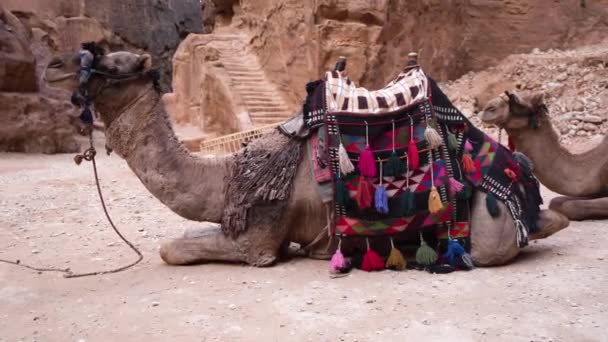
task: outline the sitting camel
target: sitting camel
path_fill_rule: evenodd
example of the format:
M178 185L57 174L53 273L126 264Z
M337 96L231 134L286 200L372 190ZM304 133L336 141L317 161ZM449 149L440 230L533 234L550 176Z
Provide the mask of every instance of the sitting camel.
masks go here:
M148 190L172 211L189 220L210 222L182 237L163 244L160 250L161 257L167 264L180 265L212 261L241 262L256 266L268 266L273 264L289 242L295 242L303 246L316 245L308 251L308 256L329 258L337 246L330 244L327 234L327 209L316 190L308 161L304 157L298 166L289 202L282 219L271 226L262 226L252 219L247 230L235 238L225 235L220 226L227 187L227 180L234 166L235 156L200 157L190 154L175 136L159 93L151 82L153 73L149 72L150 56L124 52L95 55L93 71L87 84L78 86L79 60L71 56L53 59L44 75L50 85L78 93L85 89L105 124L107 145L123 158ZM485 207L485 194L477 191L473 197L471 224L472 228L471 255L477 266L501 265L513 259L519 252L514 221L503 203L498 203L501 209L499 217L491 217ZM544 238L566 227L569 223L563 216L548 209L540 213L539 232L529 239ZM276 132L254 141L248 147L282 145L288 137ZM318 247L321 243L314 244L321 236L330 250Z
M543 97L543 93L527 94L522 95L515 93L506 92L505 94L490 101L482 111L481 118L485 124L497 126L501 129L505 129L517 150L527 155L534 162L534 172L540 182L553 191L566 196L558 197L552 200L549 208L563 214L571 220L578 220L608 218L608 137L604 138L601 144L589 151L579 154L573 154L560 144L558 134L553 127Z

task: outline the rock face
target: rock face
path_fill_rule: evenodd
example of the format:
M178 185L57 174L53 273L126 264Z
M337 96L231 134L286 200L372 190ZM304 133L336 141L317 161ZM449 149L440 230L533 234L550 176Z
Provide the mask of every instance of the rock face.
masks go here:
M72 152L78 149L75 137L74 119L75 111L68 103L69 94L59 93L49 88L40 77L52 55L76 52L83 41L98 41L109 50L123 49L141 53L145 51L153 56L153 63L162 70L161 85L166 89L171 88L172 56L180 42L189 32L202 32L201 2L197 0L134 0L130 1L112 0L2 0L0 11L0 92L11 92L15 94L1 94L0 118L3 132L0 150L53 153L60 152ZM23 101L23 104L10 104L11 101Z
M202 21L201 4L199 0L168 0L164 1L134 0L127 1L121 0L84 0L84 16L94 18L108 28L112 34L111 43L113 49L136 49L144 50L152 55L157 64L161 66L163 71L162 83L169 86L171 81L172 56L180 42L190 33L202 33L203 27Z
M163 72L162 85L171 86L171 58L179 43L189 32L201 33L203 28L202 24L201 3L197 0L168 0L160 1L138 0L125 1L119 0L63 0L57 1L33 0L4 0L3 6L14 13L31 29L35 30L53 52L71 52L76 50L83 41L91 40L101 42L108 48L113 50L124 49L140 52L145 51L153 56L156 65L160 66Z
M26 34L18 19L9 12L5 11L0 8L0 47L0 91L9 91L13 92L26 91L34 91L38 90L36 78L36 62L33 54L28 44Z
M75 121L78 119L70 102L55 100L37 93L16 93L0 92L0 140L0 151L35 153L56 153L77 152L80 146L76 138Z
M198 35L192 34L181 44L174 57L173 93L164 95L164 100L173 119L178 125L190 125L199 131L199 138L208 138L272 124L283 121L292 115L293 109L288 108L283 98L283 92L276 88L263 71L258 59L248 46L248 39L245 35L208 34Z
M326 0L312 1L286 0L244 0L238 1L216 0L215 30L221 30L223 24L251 33L252 41L265 70L282 88L293 90L289 97L293 104L300 102L305 82L320 75L322 71L332 67L339 55L346 55L349 59L348 72L352 79L368 87L380 87L402 68L408 52L418 51L421 63L430 74L441 80L454 79L469 71L481 70L493 65L510 54L528 52L535 48L566 48L597 42L608 34L608 0L588 1L583 8L579 0L552 2L541 0L488 1L468 0L423 0L401 1Z
M0 8L0 151L49 153L68 152L74 152L78 150L79 146L75 138L76 130L73 124L73 109L69 102L62 100L52 100L50 94L45 94L38 92L36 60L29 46L27 30L21 25L20 21L9 12Z

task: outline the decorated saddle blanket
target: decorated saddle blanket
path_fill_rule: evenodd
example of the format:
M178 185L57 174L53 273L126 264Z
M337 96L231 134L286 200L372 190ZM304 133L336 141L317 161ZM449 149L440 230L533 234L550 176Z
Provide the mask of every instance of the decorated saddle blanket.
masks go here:
M326 73L325 78L325 91L327 110L333 113L352 113L373 114L393 112L411 105L422 101L428 97L428 80L421 68L413 68L400 74L382 89L372 91L362 87L358 87L351 81L340 73L335 71Z
M529 232L535 230L541 201L536 180L529 171L521 165L511 152L476 128L466 118L449 100L432 79L425 76L420 68L415 68L401 74L382 90L370 91L356 87L353 83L336 72L327 73L325 79L309 83L303 112L305 125L310 128L321 128L314 132L311 141L313 169L318 182L330 180L333 187L334 216L333 232L340 237L355 236L372 237L389 236L408 231L433 230L439 246L447 244L440 241L461 241L466 248L469 234L469 201L473 188L488 194L488 210L493 216L497 215L496 200L506 204L516 224L520 248L527 244Z

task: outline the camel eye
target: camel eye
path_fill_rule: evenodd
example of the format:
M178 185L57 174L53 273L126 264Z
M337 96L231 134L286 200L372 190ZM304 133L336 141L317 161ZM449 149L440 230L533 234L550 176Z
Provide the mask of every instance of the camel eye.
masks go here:
M492 107L494 106L487 108L486 111L493 112L496 110L496 107Z

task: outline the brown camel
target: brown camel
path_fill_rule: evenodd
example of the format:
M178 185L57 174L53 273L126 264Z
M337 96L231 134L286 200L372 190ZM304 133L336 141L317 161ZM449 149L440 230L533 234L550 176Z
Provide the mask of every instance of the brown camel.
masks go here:
M541 93L527 94L507 93L488 102L481 115L481 119L485 124L494 125L507 131L517 150L529 156L534 164L534 172L541 183L551 190L566 196L554 198L548 207L563 214L571 220L578 220L608 218L608 137L605 137L601 144L589 151L579 154L573 154L560 144L558 134L553 127Z
M310 168L307 162L301 162L295 177L292 194L282 221L270 226L249 225L248 230L234 239L223 234L218 223L221 219L226 189L226 179L233 165L234 157L230 156L204 158L190 154L175 136L159 95L147 78L145 70L150 61L148 55L141 56L125 52L116 52L101 56L95 63L95 69L101 71L92 75L87 87L94 98L94 104L106 126L107 145L127 161L128 165L150 192L174 212L190 220L208 222L188 231L182 237L163 244L160 251L161 258L168 264L181 265L212 261L242 262L257 266L269 266L275 262L285 244L292 241L306 247L319 236L325 237L308 255L327 258L336 248L330 243L325 230L327 223L326 209L314 187ZM472 257L477 265L498 265L511 261L519 252L514 224L508 209L501 203L500 217L492 218L485 209L485 193L475 193L472 209ZM50 85L72 91L78 90L78 59L69 56L51 61L45 75ZM540 217L540 232L530 239L544 238L566 227L569 221L553 211L543 210ZM288 138L278 133L273 133L253 142L249 146L272 146ZM118 82L108 80L125 74L136 73L141 77L130 77Z

